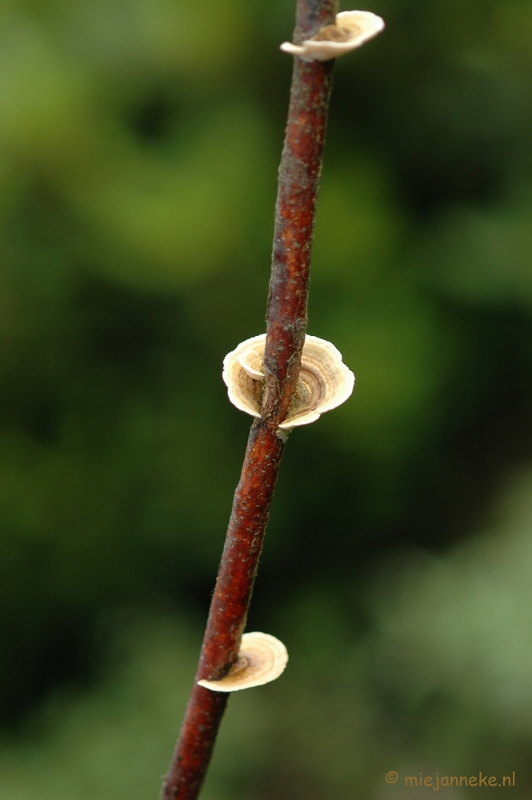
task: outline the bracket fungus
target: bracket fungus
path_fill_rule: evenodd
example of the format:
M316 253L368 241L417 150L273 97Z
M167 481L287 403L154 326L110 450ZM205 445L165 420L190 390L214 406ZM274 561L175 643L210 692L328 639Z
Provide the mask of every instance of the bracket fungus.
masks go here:
M343 362L341 353L330 342L314 336L306 335L302 354L301 367L296 394L288 415L278 428L288 431L297 426L311 423L319 418L321 414L338 406L348 399L353 390L355 376ZM261 403L264 379L262 363L265 349L266 333L244 341L226 356L224 360L222 377L228 389L229 400L239 409L255 417L261 417Z
M283 643L274 636L260 632L252 632L243 634L237 660L224 677L217 681L201 680L197 684L212 691L225 692L232 692L265 684L271 682L281 675L285 668L288 660L288 653Z
M301 58L305 61L325 61L330 60L359 47L382 31L385 25L383 19L371 11L344 11L336 15L335 24L322 27L315 36L302 42L298 45L286 41L279 46L282 51Z

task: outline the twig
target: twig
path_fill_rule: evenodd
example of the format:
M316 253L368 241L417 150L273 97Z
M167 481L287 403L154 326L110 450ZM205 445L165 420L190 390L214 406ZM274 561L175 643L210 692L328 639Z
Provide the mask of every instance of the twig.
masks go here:
M289 114L280 168L267 320L267 332L264 361L265 383L261 418L252 424L240 479L235 495L224 549L214 592L195 681L171 764L162 787L161 800L193 800L198 796L214 746L217 733L227 702L228 693L215 692L197 685L200 679L217 680L224 676L237 657L243 633L286 436L279 438L278 426L286 417L295 394L307 322L307 305L311 246L332 77L332 62L305 62L295 57L291 88ZM294 39L296 43L315 35L321 27L335 23L336 0L298 0Z

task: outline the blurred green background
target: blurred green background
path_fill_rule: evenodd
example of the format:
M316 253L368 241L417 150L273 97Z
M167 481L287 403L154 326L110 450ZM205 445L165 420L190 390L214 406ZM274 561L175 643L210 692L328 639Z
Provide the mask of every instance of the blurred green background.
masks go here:
M291 35L295 7L291 0L2 0L0 17L0 796L4 800L146 800L157 797L189 691L250 421L228 404L221 378L221 360L240 340L263 332L276 186L292 63L277 47ZM532 772L532 1L524 0L377 0L371 10L384 16L388 28L376 40L338 62L315 237L309 333L332 340L358 377L354 395L343 407L290 436L247 628L279 635L290 652L289 668L277 683L232 697L203 796L207 800L387 800L429 796L403 787L403 774L517 774L513 798L530 798ZM447 789L453 799L488 790ZM402 776L396 786L385 783L389 769Z

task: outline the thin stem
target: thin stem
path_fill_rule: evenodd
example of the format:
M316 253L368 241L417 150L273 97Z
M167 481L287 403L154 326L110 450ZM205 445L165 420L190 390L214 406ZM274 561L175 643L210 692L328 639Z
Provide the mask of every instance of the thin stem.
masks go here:
M197 680L219 680L236 660L246 620L286 435L280 436L279 425L287 415L296 389L306 328L310 257L315 212L332 78L332 62L305 62L295 58L287 128L280 167L267 321L267 332L264 361L265 383L261 418L252 424L239 483L236 490L223 553L212 601L195 681L171 764L163 783L161 800L195 800L199 794L228 698L227 693L214 692L197 685ZM315 34L323 26L335 22L336 0L298 0L294 41L298 42Z

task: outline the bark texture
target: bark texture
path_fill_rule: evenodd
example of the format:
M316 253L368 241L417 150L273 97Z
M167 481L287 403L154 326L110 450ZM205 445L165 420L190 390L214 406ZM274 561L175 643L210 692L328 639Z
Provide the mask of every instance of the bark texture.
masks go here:
M216 680L222 677L236 660L246 620L286 436L277 426L285 419L295 394L306 328L311 247L329 101L332 82L332 62L304 62L295 57L287 127L280 168L267 318L267 334L264 360L265 382L261 418L252 424L239 483L236 490L224 549L211 605L197 673L172 761L163 782L161 800L195 800L198 796L209 762L228 697L227 693L215 692L196 685L200 679ZM294 42L299 42L314 35L322 26L334 23L337 0L298 0Z

